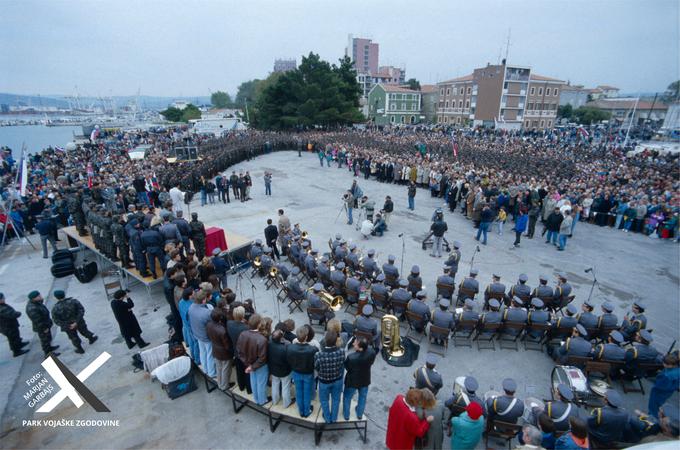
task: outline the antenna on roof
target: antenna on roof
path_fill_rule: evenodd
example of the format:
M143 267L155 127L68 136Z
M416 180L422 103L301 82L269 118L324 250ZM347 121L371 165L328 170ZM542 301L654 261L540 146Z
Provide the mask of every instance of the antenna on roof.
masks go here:
M511 43L511 28L509 28L508 31L505 56L505 60L507 63L509 54L509 50Z

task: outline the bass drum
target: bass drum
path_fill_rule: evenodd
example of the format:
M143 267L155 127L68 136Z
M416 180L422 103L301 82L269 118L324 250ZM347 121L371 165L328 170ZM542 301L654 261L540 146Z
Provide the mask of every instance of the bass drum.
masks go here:
M551 381L553 392L559 384L564 384L570 387L570 389L574 392L575 396L582 398L589 396L590 392L588 385L588 380L579 367L567 366L555 366L552 372Z

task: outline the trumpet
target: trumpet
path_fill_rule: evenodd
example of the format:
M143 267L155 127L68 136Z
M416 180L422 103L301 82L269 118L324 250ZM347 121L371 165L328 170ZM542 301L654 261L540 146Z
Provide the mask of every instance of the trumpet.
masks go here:
M321 300L328 304L329 307L332 311L337 312L343 307L344 301L343 297L339 295L338 296L334 296L325 290L320 292L319 296Z
M402 357L405 353L405 348L401 345L401 341L398 318L393 315L385 315L381 321L381 346L387 349L387 351L391 357Z

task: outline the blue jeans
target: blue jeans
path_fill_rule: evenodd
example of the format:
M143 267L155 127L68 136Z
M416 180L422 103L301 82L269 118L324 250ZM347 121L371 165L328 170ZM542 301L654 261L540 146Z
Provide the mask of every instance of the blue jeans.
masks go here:
M139 202L144 204L148 206L150 206L150 203L148 197L147 192L143 191L144 192L139 192L137 193L137 197Z
M353 208L351 207L347 207L348 223L348 224L352 224L353 223L353 219L352 212Z
M300 416L305 417L311 414L311 404L314 378L314 374L303 374L292 371L292 377L296 391L296 402Z
M557 244L558 234L558 232L556 231L548 231L546 238L546 242L550 242L554 244Z
M408 196L408 209L413 210L414 210L414 202L415 198L410 196Z
M328 158L326 159L327 163L327 167L330 167L331 165L331 160L333 159L328 159Z
M271 184L265 184L265 195L270 195L271 197Z
M343 379L341 378L333 382L327 383L319 382L319 400L320 400L323 417L326 423L336 422L338 416L343 385ZM329 411L329 394L332 402Z
M572 235L575 228L580 219L580 212L577 212L573 220L570 232Z
M262 405L267 403L267 382L269 375L269 370L266 364L256 370L250 373L250 381L251 387L255 401L258 405Z
M619 229L622 221L623 219L623 214L617 214L614 228L617 229Z
M324 158L322 157L319 158L320 162L320 166L323 167L323 164Z
M568 239L568 235L563 234L559 234L558 241L559 239L559 249L564 250L565 247Z
M476 240L479 240L481 235L483 234L483 244L487 244L487 234L491 223L489 222L480 222L479 228L476 236Z
M626 220L624 224L624 229L630 231L631 228L633 223L633 219L626 219Z
M193 335L189 323L183 321L183 326L182 328L184 340L190 350L191 356L195 364L199 365L201 363L200 358L200 354L199 345L197 339Z
M214 360L212 353L212 341L203 341L199 339L196 339L199 348L201 365L203 369L204 373L211 377L216 377L216 370Z
M343 415L346 421L350 419L350 413L351 401L357 389L359 393L358 397L358 401L355 412L356 412L357 418L362 419L365 408L368 390L368 386L359 388L347 387L347 385L344 389L343 402Z
M201 190L200 192L200 196L201 206L205 206L207 203L207 193L205 190Z

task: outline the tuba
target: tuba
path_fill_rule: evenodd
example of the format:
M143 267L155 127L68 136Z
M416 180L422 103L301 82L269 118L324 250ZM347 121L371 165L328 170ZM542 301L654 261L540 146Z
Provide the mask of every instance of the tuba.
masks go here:
M271 267L268 274L270 278L276 279L278 274L278 268L276 267Z
M307 231L303 231L301 235L301 239L306 240L307 240L309 235Z
M323 290L318 294L321 300L328 304L329 308L333 311L337 312L341 309L344 303L343 297L339 295L338 296L334 296L327 291Z
M401 340L399 326L399 322L397 317L393 315L384 315L381 321L381 346L387 349L388 354L393 357L402 357L405 353L405 349L401 344Z
M262 264L261 258L259 255L255 257L253 261L253 266L258 269L260 268Z

